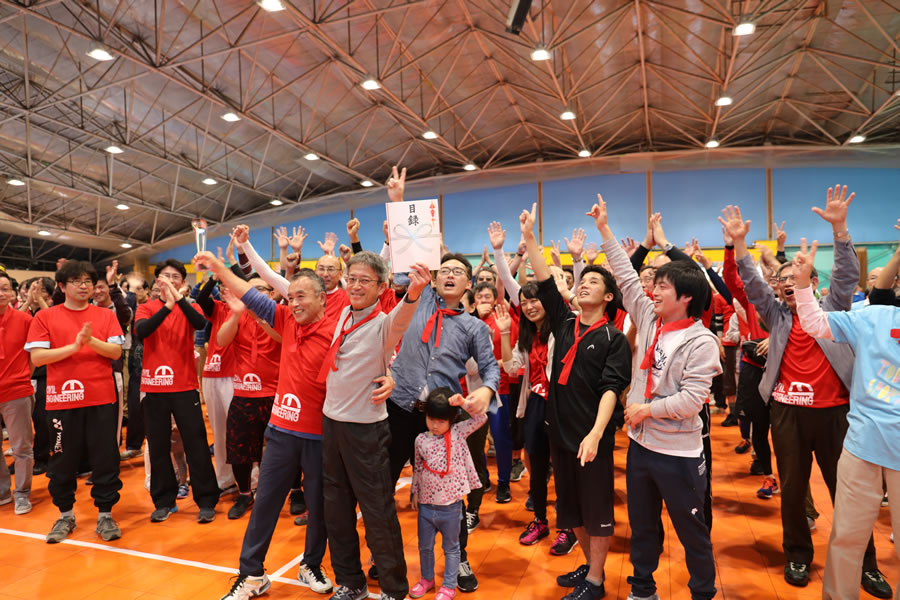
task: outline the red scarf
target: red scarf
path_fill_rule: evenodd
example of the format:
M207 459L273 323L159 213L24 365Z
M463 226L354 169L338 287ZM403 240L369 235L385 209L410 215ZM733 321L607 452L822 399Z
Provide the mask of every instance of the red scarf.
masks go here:
M423 458L423 465L426 470L443 478L450 472L451 448L451 431L449 428L443 435L447 458L446 463L446 469L442 471L433 469L429 466L427 460Z
M674 321L663 325L659 318L656 325L656 333L653 342L648 348L639 367L648 371L646 387L644 396L647 400L653 397L652 390L653 384L651 367L656 346L660 336L664 333L688 328L695 323L693 319L688 318Z
M349 328L350 329L344 329L352 314L352 308L348 313L340 327L340 335L335 339L326 355L317 378L318 382L325 382L330 371L337 371L336 358L338 351L345 337L354 331L373 319L381 313L380 305L376 303L371 313L366 317Z
M891 337L897 339L899 344L900 342L900 329L891 329L890 333Z
M439 347L440 343L443 316L453 317L461 314L459 309L440 308L436 301L436 310L427 321L421 339L422 342L427 344L436 325L436 331L435 348Z
M566 385L576 356L578 347L580 342L587 334L608 323L608 317L605 313L601 319L594 323L583 333L579 335L580 324L580 320L576 320L574 329L575 339L573 343L562 360L563 367L558 380L559 385Z

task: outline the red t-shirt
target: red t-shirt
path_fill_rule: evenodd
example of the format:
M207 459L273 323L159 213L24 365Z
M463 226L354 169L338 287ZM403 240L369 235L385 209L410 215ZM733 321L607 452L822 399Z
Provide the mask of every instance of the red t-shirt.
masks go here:
M548 360L548 344L541 342L537 334L532 341L532 347L529 353L529 375L531 392L537 394L546 399L549 388L549 383L546 374L546 368Z
M31 396L35 393L30 382L31 376L31 370L28 352L24 350L29 330L33 318L29 313L16 310L9 305L5 312L0 315L0 383L0 403Z
M733 306L726 301L720 294L716 293L714 295L714 313L723 315L723 333L727 332L731 317L735 313ZM722 341L723 346L736 346L737 344L728 341L723 336Z
M325 316L317 322L304 326L298 324L288 306L280 305L276 307L274 329L282 334L281 362L284 366L278 378L277 391L271 413L270 424L281 429L322 436L322 411L326 390L325 382L318 382L318 373L331 345L338 319Z
M483 321L491 329L494 355L496 359L502 360L502 352L500 331L492 313ZM501 367L501 373L498 394L509 394L509 386L516 383L517 378L508 374ZM512 347L516 347L517 339L518 318L511 319L510 338L510 343Z
M85 345L75 354L66 359L47 365L46 405L47 411L88 407L118 402L111 360L98 354ZM72 344L85 323L90 322L92 327L92 336L102 341L120 344L124 344L124 336L114 311L89 304L85 310L72 310L61 304L38 312L32 322L28 332L26 349L43 348L56 349Z
M256 321L256 317L248 311L244 311L239 320L237 334L229 346L233 347L234 359L233 388L235 395L248 398L260 398L274 396L276 392L279 374L279 361L282 345L271 338Z
M824 408L842 405L849 403L849 394L816 341L802 330L798 316L794 313L792 327L784 353L778 382L773 391L773 400L786 404L819 408Z
M226 322L232 314L226 303L219 301L214 301L214 310L210 320L212 324L203 372L203 378L215 378L232 377L234 373L234 367L233 346L230 344L221 348L216 341L217 334L222 324Z
M326 295L325 313L326 317L331 318L338 319L344 308L350 304L349 296L343 288L337 287L334 291Z
M194 352L194 330L179 306L175 306L155 331L144 340L144 350L140 391L147 393L167 393L188 391L199 389ZM153 300L138 306L136 317L136 322L149 318L159 311L165 304L159 300ZM201 314L195 307L191 304L191 309Z

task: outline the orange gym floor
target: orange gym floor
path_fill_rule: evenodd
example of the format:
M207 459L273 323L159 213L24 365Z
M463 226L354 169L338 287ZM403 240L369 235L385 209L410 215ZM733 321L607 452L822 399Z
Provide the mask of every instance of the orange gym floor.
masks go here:
M197 508L190 499L179 501L179 511L162 524L149 523L152 502L143 487L143 460L139 457L121 464L124 489L114 514L123 531L123 539L103 544L93 531L97 513L81 479L75 509L78 527L64 544L47 545L43 539L58 514L48 495L46 476L35 476L32 513L16 517L12 503L0 508L0 599L80 600L219 599L229 588L229 580L237 565L246 518L230 522L225 515L232 499L224 498L211 525L196 524ZM819 598L832 510L823 481L814 466L813 493L821 516L813 536L817 551L808 588L789 587L783 580L778 496L768 502L755 497L762 478L748 474L750 455L738 456L731 450L738 440L737 428L721 428L718 414L712 431L714 515L713 540L720 598L739 600ZM555 585L555 576L576 567L583 560L578 548L566 557L551 557L548 552L552 536L529 548L518 544L517 537L532 515L524 509L528 483L528 474L512 486L513 502L499 506L488 493L481 510L481 526L469 537L469 559L479 579L480 589L467 597L497 600L554 599L567 593ZM266 597L274 599L320 598L294 579L303 546L304 528L295 526L285 506L265 564L273 584ZM607 598L624 600L630 591L625 578L630 574L624 472L627 438L620 431L616 453L616 533L606 565ZM656 575L661 599L689 599L687 571L678 539L664 515L667 544ZM419 578L415 513L409 508L407 487L398 490L397 497L411 584ZM881 570L895 589L898 583L898 559L891 541L888 508L883 509L874 530ZM438 574L443 564L438 545ZM370 582L371 593L378 589Z

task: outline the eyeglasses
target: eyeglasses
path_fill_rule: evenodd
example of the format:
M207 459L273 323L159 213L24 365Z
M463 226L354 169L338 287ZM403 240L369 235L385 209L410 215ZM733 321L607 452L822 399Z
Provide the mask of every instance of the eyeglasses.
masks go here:
M261 292L270 292L274 290L272 289L274 288L266 286L258 285L257 286L253 286L255 289Z
M789 274L789 275L777 277L777 281L783 283L789 281L795 281L795 277L793 274Z
M459 277L460 276L467 276L467 271L462 268L451 268L443 267L438 272L439 274L445 276L451 275Z
M93 280L89 279L69 280L66 282L76 287L91 287L93 284Z
M317 266L315 269L316 272L333 273L340 271L340 269L332 266Z
M351 276L346 278L346 282L349 286L353 286L357 284L362 286L367 287L377 282L376 279L361 277Z

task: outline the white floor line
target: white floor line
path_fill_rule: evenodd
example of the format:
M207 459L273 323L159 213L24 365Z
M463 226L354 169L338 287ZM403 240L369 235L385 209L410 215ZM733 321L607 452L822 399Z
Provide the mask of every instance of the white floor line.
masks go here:
M273 573L271 578L276 578L280 577L289 570L293 567L299 564L303 560L304 553L302 553L296 557Z

